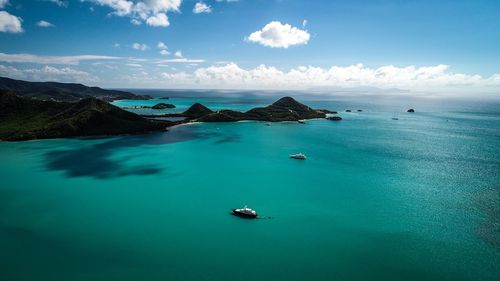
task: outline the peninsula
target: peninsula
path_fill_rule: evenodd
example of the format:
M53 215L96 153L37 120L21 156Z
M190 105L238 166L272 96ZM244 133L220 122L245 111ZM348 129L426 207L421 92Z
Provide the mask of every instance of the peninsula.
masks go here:
M105 135L113 135L143 133L157 131L163 131L173 123L165 121L150 120L112 105L105 101L94 98L85 98L73 103L67 102L44 101L30 98L19 97L13 93L0 90L0 140L12 141L38 139Z

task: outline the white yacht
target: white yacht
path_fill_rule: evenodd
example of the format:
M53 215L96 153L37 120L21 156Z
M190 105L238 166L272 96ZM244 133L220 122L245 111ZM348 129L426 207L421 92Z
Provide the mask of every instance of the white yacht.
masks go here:
M246 218L257 218L258 216L256 211L251 209L246 206L243 207L245 208L237 209L233 209L232 211L234 215Z
M302 153L297 153L299 154L294 154L290 155L290 158L302 160L306 160L306 155Z

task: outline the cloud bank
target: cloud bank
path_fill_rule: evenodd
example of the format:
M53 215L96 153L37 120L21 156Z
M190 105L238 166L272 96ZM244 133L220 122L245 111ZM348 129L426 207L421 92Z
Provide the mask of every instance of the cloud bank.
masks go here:
M100 81L97 77L87 72L79 70L74 69L69 67L65 67L59 68L50 66L46 66L39 68L20 69L10 66L0 65L0 76L10 77L11 78L32 81L43 81L70 82L94 83Z
M244 69L234 63L228 63L224 65L216 65L197 69L192 73L181 72L175 73L163 73L161 77L168 78L168 84L187 85L197 85L210 88L259 89L306 89L314 87L375 87L384 89L395 88L414 90L434 91L453 90L470 91L483 90L496 91L500 85L500 73L487 78L477 75L452 73L447 65L442 65L418 67L414 66L398 67L391 65L374 68L370 68L360 64L348 66L333 66L329 68L325 68L310 66L301 66L284 71L275 67L263 65L249 69Z
M0 62L17 63L22 63L45 64L54 64L77 65L82 61L99 60L114 60L121 59L118 57L107 56L95 55L88 55L66 56L42 56L30 54L10 54L0 53Z

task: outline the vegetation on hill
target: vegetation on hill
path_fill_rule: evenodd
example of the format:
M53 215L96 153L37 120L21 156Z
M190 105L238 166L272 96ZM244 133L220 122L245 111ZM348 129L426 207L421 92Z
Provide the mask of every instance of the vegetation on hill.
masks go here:
M0 90L9 91L13 92L20 96L34 98L41 100L68 101L77 101L82 99L91 97L107 101L110 101L122 99L129 99L142 100L151 99L151 96L137 95L125 91L113 90L107 90L97 87L89 87L81 84L69 83L47 82L31 82L0 77Z
M183 113L184 116L202 122L232 122L246 120L252 120L276 122L283 121L296 121L304 119L325 118L326 116L324 111L313 109L301 103L290 97L283 97L274 103L266 107L252 109L246 112L241 112L230 110L222 110L214 112L198 103L194 105L187 111Z
M20 140L54 138L84 136L130 134L164 130L171 122L151 121L133 113L123 110L104 101L93 98L86 98L74 103L65 102L45 101L20 97L11 92L0 90L0 139L9 141Z

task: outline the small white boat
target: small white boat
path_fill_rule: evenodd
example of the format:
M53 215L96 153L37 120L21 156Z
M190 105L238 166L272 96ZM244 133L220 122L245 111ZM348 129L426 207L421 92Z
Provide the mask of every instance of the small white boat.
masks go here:
M297 153L299 154L294 154L290 155L290 158L301 160L305 160L307 159L305 155L302 153Z
M297 122L301 124L305 124L305 121L303 120L298 120Z
M243 207L245 208L237 209L232 209L233 214L240 217L247 218L257 218L258 216L256 211L251 209L246 206Z

